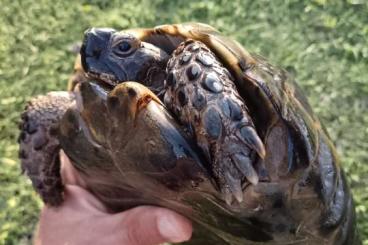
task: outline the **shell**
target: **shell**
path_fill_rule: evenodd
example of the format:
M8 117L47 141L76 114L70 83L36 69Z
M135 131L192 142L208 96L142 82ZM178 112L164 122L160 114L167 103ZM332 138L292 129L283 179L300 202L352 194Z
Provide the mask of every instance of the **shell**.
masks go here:
M232 77L237 88L237 95L245 100L248 114L243 117L252 121L265 146L266 157L257 161L258 184L239 187L240 183L230 172L223 174L230 182L239 202L229 206L223 202L214 186L200 155L185 132L162 104L156 103L146 108L142 113L134 114L140 104L129 99L148 92L143 86L129 84L119 85L109 92L98 84L81 82L86 80L79 58L76 63L74 76L70 80L69 89L74 91L77 96L75 105L70 107L61 119L59 137L61 146L72 160L82 176L86 177L88 187L111 211L118 212L137 205L145 204L158 205L175 210L191 218L199 229L195 229L195 239L188 244L359 244L355 226L354 205L334 147L325 129L314 115L310 106L293 79L283 70L270 64L262 57L249 53L237 42L229 39L210 26L198 23L175 24L146 29L134 29L122 31L161 48L168 54L180 49L179 44L190 39L202 42L216 57L226 69L230 74L226 74L226 79ZM215 139L222 131L218 126L219 116L226 115L226 111L204 111L205 124L212 126L201 128ZM203 86L201 91L205 100L210 98L205 90L215 93L226 88L213 79L201 79ZM184 109L189 100L200 114L203 101L188 98L177 90L178 99ZM22 129L26 136L38 136L24 118ZM242 171L249 172L249 159L236 155L235 161L243 162ZM228 115L238 117L238 109L228 104ZM249 127L243 127L239 132L244 137L254 134ZM203 57L197 57L203 66L209 65L210 60ZM26 137L20 137L23 147L39 145L25 142ZM169 76L166 82L174 86L178 78ZM196 69L188 75L189 80L197 76ZM58 188L49 188L60 193L60 183L56 182ZM36 166L24 162L25 169ZM20 157L27 160L26 153L21 151ZM54 203L58 204L63 200L61 195ZM128 93L127 87L134 88L135 92ZM25 116L34 111L27 108ZM180 56L184 63L188 57ZM35 110L44 113L43 107ZM245 198L240 203L241 193Z
M349 229L344 224L345 220L355 219L347 217L345 210L349 210L350 215L354 212L351 198L344 175L340 168L338 156L326 130L314 114L307 100L294 80L286 71L269 63L262 57L251 53L246 50L237 42L226 37L209 25L198 23L186 23L182 24L163 25L152 28L124 30L122 31L132 34L143 41L151 43L163 49L169 54L173 52L181 42L190 39L200 41L206 45L232 74L235 78L236 85L241 96L247 99L247 105L258 132L265 142L273 137L277 125L281 124L285 125L285 133L287 138L288 160L288 166L287 173L292 173L299 168L305 169L305 179L298 184L316 181L318 188L317 192L324 204L321 221L322 227L325 229L340 226L344 233ZM303 198L298 193L295 198Z

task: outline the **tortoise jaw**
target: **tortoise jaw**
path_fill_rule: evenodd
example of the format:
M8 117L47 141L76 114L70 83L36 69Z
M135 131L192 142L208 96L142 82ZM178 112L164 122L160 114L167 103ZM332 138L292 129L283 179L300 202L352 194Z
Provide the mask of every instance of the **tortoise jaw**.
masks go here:
M120 83L116 78L116 76L108 73L102 73L91 70L92 71L85 72L86 77L91 80L94 80L101 84L107 84L112 86L113 87L114 87Z

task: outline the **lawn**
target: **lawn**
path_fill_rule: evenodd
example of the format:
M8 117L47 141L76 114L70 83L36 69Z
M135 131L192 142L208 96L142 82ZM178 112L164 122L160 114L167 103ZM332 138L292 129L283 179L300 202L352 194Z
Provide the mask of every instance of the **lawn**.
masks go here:
M71 51L73 45L81 39L84 30L91 26L106 26L120 29L188 21L198 21L210 24L239 41L250 51L262 54L273 62L290 70L294 73L299 83L305 90L316 113L325 124L342 158L342 166L346 170L355 199L360 232L365 245L368 245L368 66L368 5L366 0L317 0L311 1L289 0L228 0L207 1L189 0L183 1L161 0L124 0L61 1L41 0L1 0L0 17L0 190L0 244L29 244L41 204L31 187L30 182L20 174L16 140L18 133L17 123L24 104L30 97L47 91L65 89L68 77L72 70L74 55Z

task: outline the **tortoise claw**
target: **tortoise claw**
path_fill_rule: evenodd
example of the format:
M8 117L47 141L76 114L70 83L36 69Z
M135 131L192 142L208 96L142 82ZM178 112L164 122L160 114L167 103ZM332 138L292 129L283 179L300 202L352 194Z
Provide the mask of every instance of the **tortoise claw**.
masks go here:
M248 181L254 185L255 185L258 183L259 179L258 175L254 168L253 169L252 163L250 158L242 154L236 154L232 156L232 159L237 167L240 171L247 179Z
M232 202L231 194L239 202L243 202L242 181L247 180L255 186L259 180L257 173L253 167L251 158L252 152L256 152L263 159L266 154L264 146L254 127L245 102L238 93L231 75L205 46L205 45L197 41L188 41L183 43L181 52L175 52L169 63L167 70L165 105L172 110L183 124L192 129L198 145L202 149L211 165L212 172L227 204Z
M263 142L262 142L254 128L249 126L245 126L241 128L239 132L240 139L244 140L245 143L250 147L257 152L259 156L263 159L265 158L266 154L265 148Z
M229 188L228 186L226 189L225 187L222 191L223 195L223 198L228 206L231 206L233 201L233 194L232 194L230 189Z
M241 203L243 200L243 193L241 185L241 180L238 178L232 176L230 172L226 172L225 174L225 178L231 192L235 198L238 202L239 203Z

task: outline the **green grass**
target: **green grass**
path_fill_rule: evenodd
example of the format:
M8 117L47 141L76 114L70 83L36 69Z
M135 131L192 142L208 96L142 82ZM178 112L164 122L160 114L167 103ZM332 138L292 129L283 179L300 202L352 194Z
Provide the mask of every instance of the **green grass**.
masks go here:
M235 0L199 1L195 0L177 1L165 0L151 1L147 0L139 1L94 0L90 1L1 0L0 17L0 211L0 244L28 244L37 220L38 211L41 205L26 178L21 176L18 164L16 139L18 134L17 125L19 115L26 100L35 95L58 89L65 89L68 77L72 70L74 55L69 50L73 44L81 39L84 30L91 26L108 26L120 29L132 27L151 26L167 23L190 21L201 21L209 24L241 42L248 49L266 56L274 63L295 71L297 79L306 92L315 111L326 125L342 158L342 164L347 173L354 194L359 225L364 244L368 245L368 83L368 9L366 0L319 0L311 1L289 0L282 1L274 0Z

